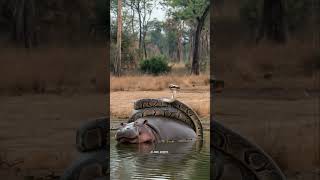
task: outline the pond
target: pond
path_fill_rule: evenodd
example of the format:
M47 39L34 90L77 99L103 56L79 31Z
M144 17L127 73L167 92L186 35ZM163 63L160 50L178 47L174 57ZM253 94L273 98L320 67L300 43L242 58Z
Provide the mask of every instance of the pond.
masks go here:
M200 141L186 142L176 142L153 144L118 144L114 137L116 131L111 131L110 150L110 179L118 180L119 179L123 180L130 179L162 180L177 179L188 179L207 180L210 176L210 131L204 131L204 140Z

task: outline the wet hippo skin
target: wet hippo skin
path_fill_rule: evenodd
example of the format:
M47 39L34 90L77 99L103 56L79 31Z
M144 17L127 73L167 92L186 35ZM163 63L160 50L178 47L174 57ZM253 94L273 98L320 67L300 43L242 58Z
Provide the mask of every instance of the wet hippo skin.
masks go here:
M155 143L168 141L193 140L197 137L195 131L189 126L182 122L164 117L143 117L145 118L140 118L133 122L126 124L122 123L122 125L117 131L116 136L116 140L121 143L136 143L155 142Z
M183 103L177 100L171 102L167 102L160 99L140 99L134 103L134 108L132 116L129 119L127 123L122 123L117 132L115 136L116 140L120 143L156 143L170 141L187 141L199 139L202 140L203 136L203 131L202 127L201 122L197 115L190 107Z

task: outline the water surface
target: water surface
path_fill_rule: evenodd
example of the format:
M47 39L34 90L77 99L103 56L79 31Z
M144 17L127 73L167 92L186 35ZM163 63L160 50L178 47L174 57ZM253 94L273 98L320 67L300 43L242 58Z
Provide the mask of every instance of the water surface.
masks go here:
M111 157L110 160L111 166L110 173L111 179L118 180L140 179L153 180L190 179L205 180L209 179L210 173L210 146L209 131L204 132L204 141L182 142L151 144L143 144L139 145L135 144L117 144L114 138L115 131L111 131L110 152Z

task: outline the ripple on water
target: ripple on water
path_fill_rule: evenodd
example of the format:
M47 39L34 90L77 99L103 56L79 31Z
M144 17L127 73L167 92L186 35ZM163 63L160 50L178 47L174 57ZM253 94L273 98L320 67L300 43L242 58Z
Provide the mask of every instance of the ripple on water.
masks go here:
M110 158L111 166L111 179L137 179L158 180L181 179L207 179L210 175L210 148L208 138L210 132L205 132L204 136L205 136L203 143L199 142L169 143L160 143L155 146L147 145L118 145L114 138L111 139L110 150L111 160ZM111 137L115 137L112 134Z

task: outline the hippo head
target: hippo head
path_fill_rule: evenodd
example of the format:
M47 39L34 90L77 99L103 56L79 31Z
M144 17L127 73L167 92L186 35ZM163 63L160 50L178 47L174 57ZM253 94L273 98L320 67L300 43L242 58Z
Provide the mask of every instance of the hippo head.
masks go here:
M128 123L121 123L121 126L117 131L115 136L117 141L121 143L143 143L154 142L156 139L152 128L148 125L148 121L144 119L139 119L134 122Z

